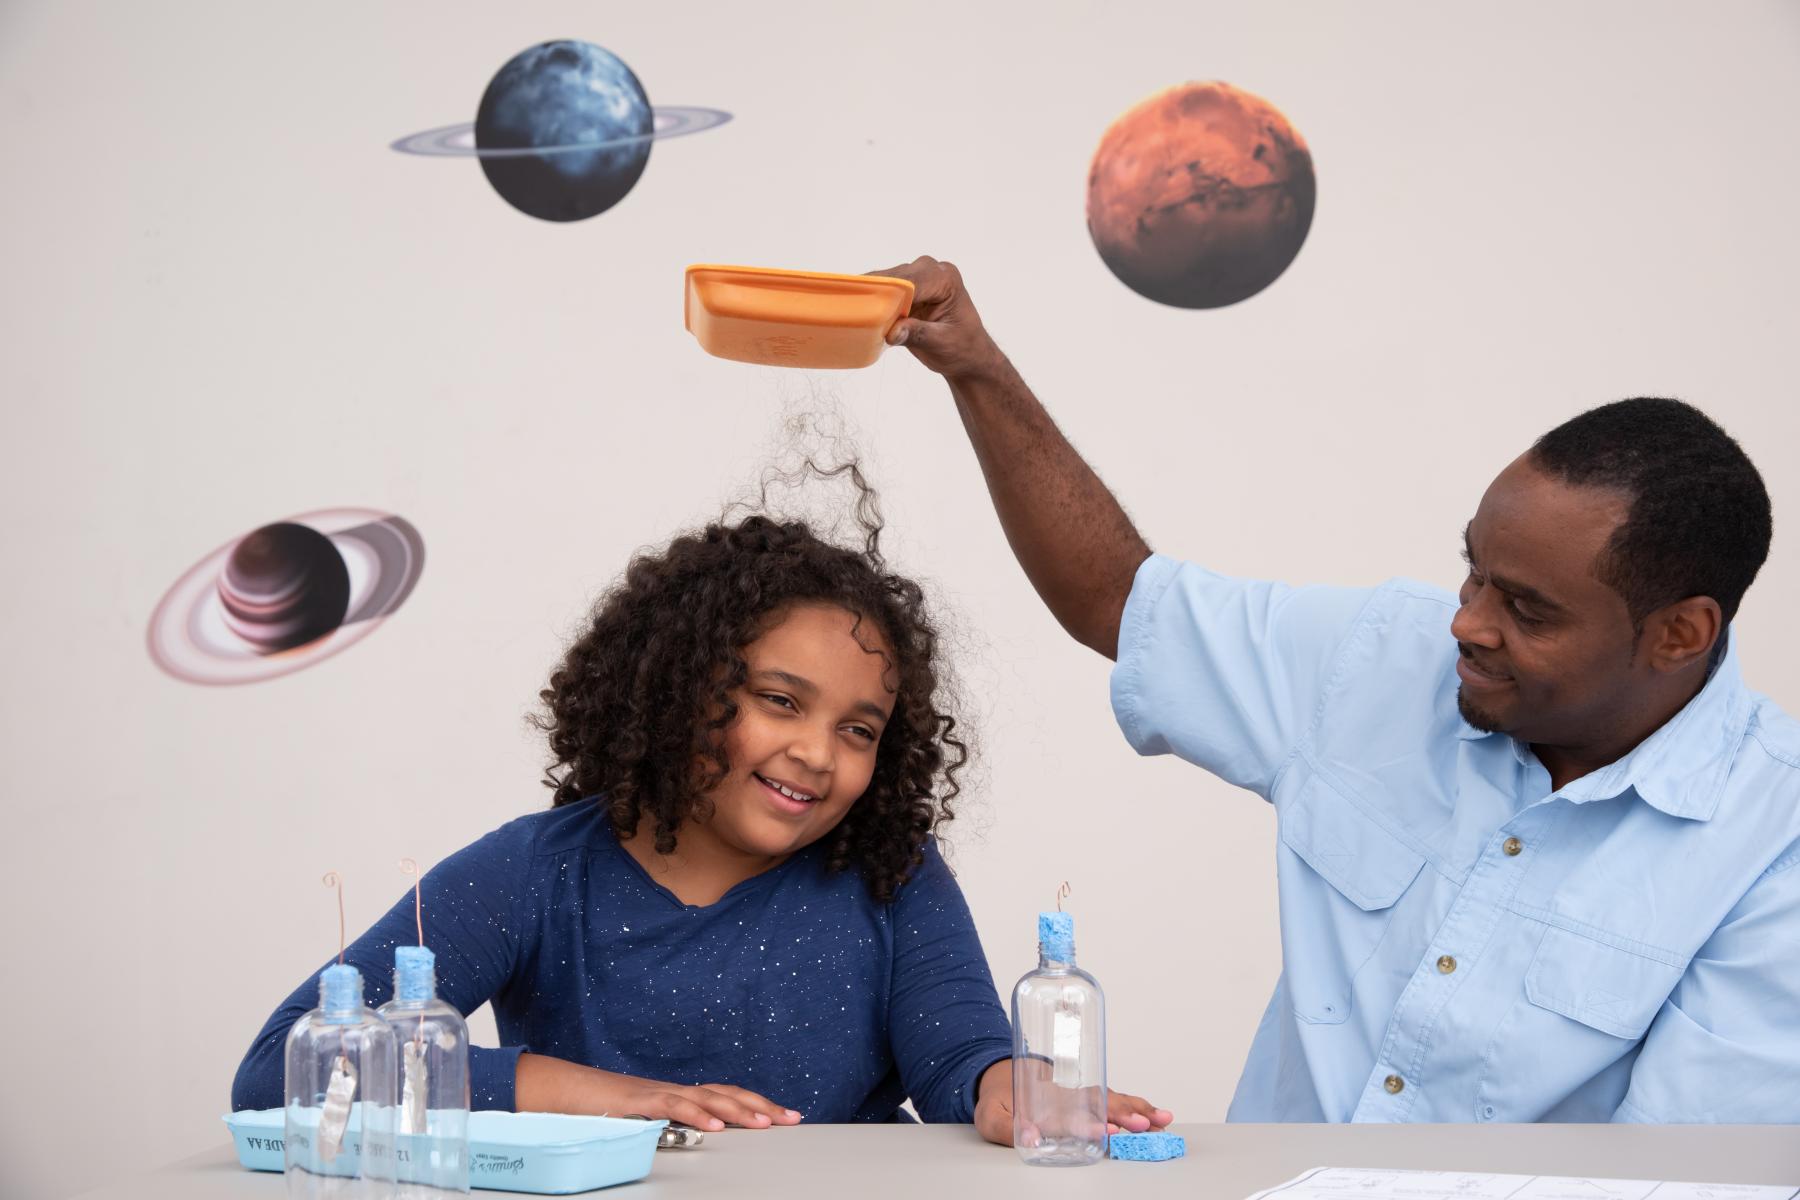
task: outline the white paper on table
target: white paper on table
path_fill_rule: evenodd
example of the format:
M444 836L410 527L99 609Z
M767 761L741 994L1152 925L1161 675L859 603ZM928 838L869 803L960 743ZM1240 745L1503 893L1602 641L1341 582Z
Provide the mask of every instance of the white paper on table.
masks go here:
M1246 1200L1797 1200L1800 1187L1696 1183L1357 1168L1315 1168L1281 1185L1257 1193Z

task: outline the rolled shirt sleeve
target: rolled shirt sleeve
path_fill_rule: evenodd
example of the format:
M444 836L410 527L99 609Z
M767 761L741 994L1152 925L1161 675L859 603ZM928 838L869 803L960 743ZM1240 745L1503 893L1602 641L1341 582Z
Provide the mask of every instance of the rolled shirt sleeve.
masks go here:
M1140 755L1175 754L1232 782L1266 796L1275 776L1317 714L1336 651L1374 593L1368 589L1289 585L1231 578L1161 555L1153 555L1140 566L1121 621L1119 657L1111 678L1112 705L1123 734Z

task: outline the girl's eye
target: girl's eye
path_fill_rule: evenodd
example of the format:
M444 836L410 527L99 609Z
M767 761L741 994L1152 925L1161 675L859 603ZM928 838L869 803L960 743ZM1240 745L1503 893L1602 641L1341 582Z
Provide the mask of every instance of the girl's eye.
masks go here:
M872 743L877 740L873 732L865 727L859 726L853 726L848 729L849 732L862 738Z
M761 698L785 708L792 709L794 706L789 698L783 695L774 693L763 693Z

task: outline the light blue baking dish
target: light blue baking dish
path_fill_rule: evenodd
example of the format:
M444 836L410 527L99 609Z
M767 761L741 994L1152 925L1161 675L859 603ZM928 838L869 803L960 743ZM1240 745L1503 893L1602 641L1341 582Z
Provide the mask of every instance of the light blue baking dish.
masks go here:
M554 1114L475 1111L469 1117L471 1184L477 1188L539 1194L571 1194L643 1179L650 1173L659 1136L668 1122ZM238 1111L223 1118L233 1136L240 1163L249 1170L283 1171L284 1109ZM408 1155L410 1138L402 1134L397 1140L400 1155Z

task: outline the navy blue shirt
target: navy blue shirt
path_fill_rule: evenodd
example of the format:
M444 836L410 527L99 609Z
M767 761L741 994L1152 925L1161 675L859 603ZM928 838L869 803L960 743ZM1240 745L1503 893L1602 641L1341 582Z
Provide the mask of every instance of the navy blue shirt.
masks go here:
M979 1073L1011 1053L1011 1036L966 903L934 844L890 905L875 903L859 870L828 872L819 842L702 907L684 905L621 847L598 804L590 800L515 820L441 862L422 882L425 944L436 953L440 996L465 1014L491 1000L502 1047L470 1050L473 1107L513 1110L516 1058L524 1050L616 1072L683 1084L730 1083L759 1093L815 1122L892 1121L908 1096L924 1121L969 1122ZM293 1022L319 1002L315 972L270 1017L239 1067L232 1091L233 1109L282 1107L285 1036ZM411 891L348 949L347 961L362 971L371 1007L391 997L394 947L417 941Z

